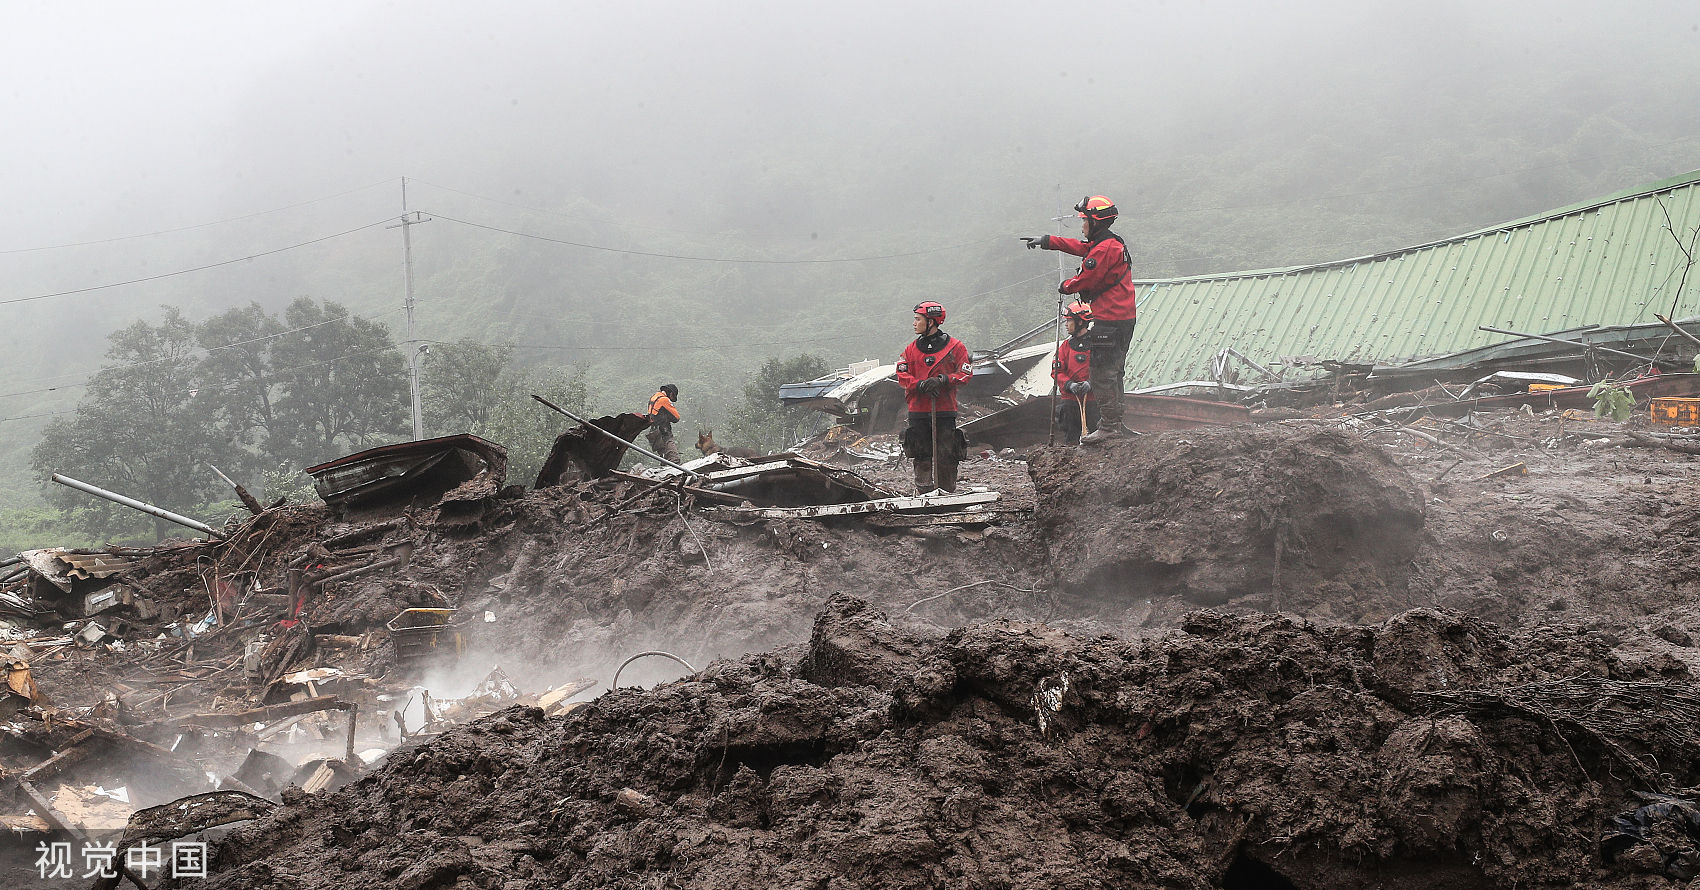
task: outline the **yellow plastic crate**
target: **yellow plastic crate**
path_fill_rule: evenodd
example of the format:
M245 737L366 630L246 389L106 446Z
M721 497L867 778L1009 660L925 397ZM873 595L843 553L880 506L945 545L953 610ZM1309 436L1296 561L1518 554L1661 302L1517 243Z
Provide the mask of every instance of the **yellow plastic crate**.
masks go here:
M1700 426L1700 399L1665 397L1652 399L1650 403L1650 415L1653 423L1680 426Z

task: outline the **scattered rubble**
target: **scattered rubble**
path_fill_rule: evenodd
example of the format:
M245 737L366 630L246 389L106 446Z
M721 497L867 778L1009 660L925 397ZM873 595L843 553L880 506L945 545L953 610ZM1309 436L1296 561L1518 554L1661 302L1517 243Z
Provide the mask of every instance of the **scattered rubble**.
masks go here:
M1135 641L1073 638L1045 625L995 620L937 636L908 633L865 604L842 596L827 603L806 646L718 662L694 677L651 689L611 692L559 719L517 707L453 731L332 795L292 798L275 814L238 827L215 846L209 887L306 886L692 887L849 886L873 888L983 886L1487 888L1517 886L1637 887L1693 857L1695 841L1680 833L1650 858L1631 856L1599 829L1658 774L1675 787L1700 779L1700 740L1682 730L1695 698L1663 682L1618 679L1604 644L1548 635L1519 636L1449 611L1418 610L1377 625L1332 627L1281 617L1192 612L1180 628ZM1580 694L1609 693L1640 717L1629 724L1594 717ZM1662 818L1642 813L1628 831Z
M1682 721L1699 652L1699 497L1689 428L1560 409L1426 411L1422 401L1151 435L1098 448L984 449L965 464L959 495L912 498L888 435L835 431L786 454L746 460L719 453L675 468L574 472L533 491L504 486L499 453L451 444L382 452L414 470L385 478L382 499L264 507L202 537L141 548L31 550L0 566L0 821L13 830L0 854L0 883L30 871L32 845L49 836L164 838L131 814L194 796L236 791L283 806L218 849L212 885L376 883L592 886L621 872L719 887L831 874L853 885L1023 884L1083 880L1130 886L1262 886L1278 873L1295 886L1632 885L1641 865L1604 862L1594 824L1695 784L1693 740L1630 715L1605 723L1583 711L1585 701L1630 702L1642 715ZM1656 870L1683 850L1660 839ZM360 817L379 829L343 836Z

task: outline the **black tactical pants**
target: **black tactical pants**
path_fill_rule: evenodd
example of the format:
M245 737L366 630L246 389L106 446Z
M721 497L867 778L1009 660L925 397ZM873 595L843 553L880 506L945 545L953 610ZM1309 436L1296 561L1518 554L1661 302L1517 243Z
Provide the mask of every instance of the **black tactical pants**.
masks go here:
M1090 345L1090 379L1093 394L1101 415L1097 428L1117 430L1123 427L1126 358L1136 323L1136 318L1124 321L1094 321L1085 338Z
M903 439L905 454L914 460L914 476L918 494L938 488L948 492L956 491L959 462L966 456L966 440L956 426L956 413L941 413L936 414L937 426L936 435L937 455L934 450L935 439L931 413L910 413Z
M1056 411L1056 426L1062 442L1071 445L1078 444L1080 438L1084 433L1097 428L1100 413L1096 400L1085 402L1086 430L1081 430L1081 413L1078 401L1059 399Z

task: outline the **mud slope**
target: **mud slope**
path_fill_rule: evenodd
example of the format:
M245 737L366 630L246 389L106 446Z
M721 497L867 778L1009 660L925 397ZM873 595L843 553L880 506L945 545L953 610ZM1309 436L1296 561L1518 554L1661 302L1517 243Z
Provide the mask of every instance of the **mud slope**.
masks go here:
M1059 584L1080 606L1175 596L1194 606L1215 606L1256 594L1264 608L1304 613L1319 600L1392 597L1405 590L1423 526L1422 499L1409 475L1386 454L1333 426L1266 425L1165 434L1112 443L1102 450L1042 449L1030 459L1039 494L1038 519Z
M1492 689L1544 680L1598 685L1613 671L1605 644L1580 634L1516 641L1492 626L1450 613L1417 610L1375 627L1331 629L1278 618L1195 613L1183 629L1143 642L1077 639L1040 625L994 622L928 638L905 634L859 601L837 597L817 620L807 648L716 663L695 680L607 695L560 719L517 707L392 758L383 771L326 797L293 796L278 816L240 828L216 848L212 888L652 887L1256 887L1339 888L1640 887L1659 857L1631 856L1608 868L1595 852L1599 820L1631 804L1624 776L1656 759L1673 785L1695 781L1695 751L1649 728L1658 714L1624 725L1613 756L1592 736L1503 710L1461 707L1446 691L1460 684Z

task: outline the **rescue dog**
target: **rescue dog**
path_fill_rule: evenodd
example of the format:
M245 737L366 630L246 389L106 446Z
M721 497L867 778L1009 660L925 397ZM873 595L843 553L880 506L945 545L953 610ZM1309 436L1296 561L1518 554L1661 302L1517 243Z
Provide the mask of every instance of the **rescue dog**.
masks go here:
M724 453L732 457L743 459L752 459L760 456L755 450L745 447L736 447L724 448L714 441L712 430L699 430L698 439L696 447L703 455L718 453Z

